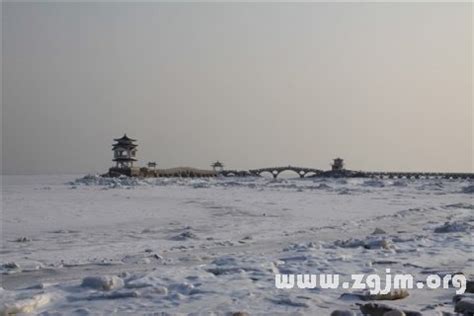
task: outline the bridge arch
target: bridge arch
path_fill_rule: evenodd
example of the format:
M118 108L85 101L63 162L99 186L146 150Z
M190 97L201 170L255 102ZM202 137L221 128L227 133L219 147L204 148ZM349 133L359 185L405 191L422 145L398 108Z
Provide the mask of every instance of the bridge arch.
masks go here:
M309 171L304 174L304 178L312 177L315 176L316 176L320 173L317 171Z
M265 176L263 175L268 174L274 178L277 178L279 173L277 170L269 169L264 169L259 171L256 173L260 176Z
M278 170L278 172L277 176L283 178L293 178L298 177L303 178L306 173L306 171L289 168L288 169L284 169Z
M309 173L318 174L322 171L317 169L307 168L288 166L284 166L286 167L278 167L266 168L251 170L250 171L251 174L261 175L264 174L270 174L273 178L277 178L281 173L289 171L294 173L301 178L303 178L309 174Z

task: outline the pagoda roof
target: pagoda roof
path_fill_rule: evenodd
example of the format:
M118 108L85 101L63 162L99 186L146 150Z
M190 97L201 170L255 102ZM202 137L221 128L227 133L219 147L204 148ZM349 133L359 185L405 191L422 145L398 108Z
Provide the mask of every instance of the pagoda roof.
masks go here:
M224 165L219 161L217 161L210 166L214 167L221 167Z
M129 138L125 133L124 136L120 137L122 138L114 139L114 141L119 142L134 142L137 140Z
M118 157L116 158L115 158L111 161L136 161L138 160L134 158L122 157Z
M138 147L138 145L130 143L117 143L112 145L112 150L115 150L119 148L128 149L132 149Z

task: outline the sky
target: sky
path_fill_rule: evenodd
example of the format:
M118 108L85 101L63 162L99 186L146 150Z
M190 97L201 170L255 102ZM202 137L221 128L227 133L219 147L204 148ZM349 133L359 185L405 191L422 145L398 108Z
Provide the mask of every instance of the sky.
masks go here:
M207 169L213 161L220 160L230 169L245 169L284 165L294 165L326 169L334 157L345 158L347 168L357 170L473 172L473 3L468 3L126 3L11 3L2 5L2 174L39 174L105 172L112 164L111 142L125 133L138 140L138 165L156 160L159 167L189 166Z

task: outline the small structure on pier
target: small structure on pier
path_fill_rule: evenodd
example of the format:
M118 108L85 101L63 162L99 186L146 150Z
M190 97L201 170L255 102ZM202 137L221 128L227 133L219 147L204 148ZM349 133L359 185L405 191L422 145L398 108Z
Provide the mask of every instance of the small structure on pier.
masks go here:
M340 171L344 170L344 160L341 158L337 158L333 159L333 162L331 166L331 170L334 171Z
M157 163L155 162L148 162L147 167L150 169L156 169Z
M214 162L216 163L211 164L211 168L212 167L214 172L219 172L223 171L224 165L219 161Z

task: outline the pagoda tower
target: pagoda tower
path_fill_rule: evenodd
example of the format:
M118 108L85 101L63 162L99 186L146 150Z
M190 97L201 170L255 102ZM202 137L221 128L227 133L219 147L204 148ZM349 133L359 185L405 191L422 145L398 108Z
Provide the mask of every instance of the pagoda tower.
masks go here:
M213 171L218 172L223 171L224 165L219 161L214 162L216 163L211 164L211 166L213 169Z
M132 168L135 161L137 161L136 157L137 145L135 144L136 140L129 138L125 133L124 136L118 139L114 139L115 143L113 145L114 157L113 161L116 162L116 168Z
M331 165L332 169L332 171L339 171L344 170L344 160L340 158L337 158L333 159L333 164Z

